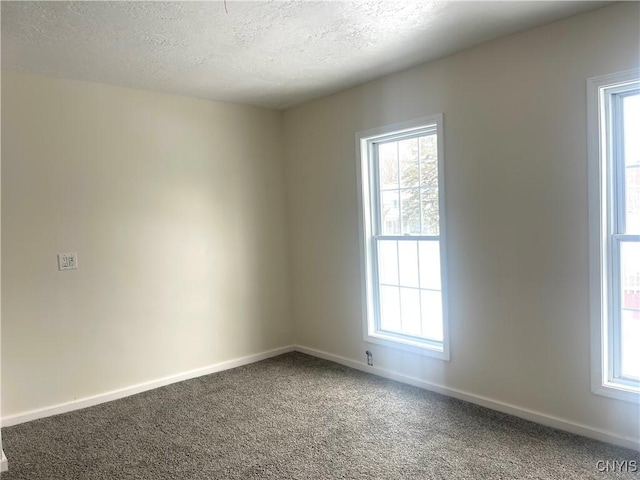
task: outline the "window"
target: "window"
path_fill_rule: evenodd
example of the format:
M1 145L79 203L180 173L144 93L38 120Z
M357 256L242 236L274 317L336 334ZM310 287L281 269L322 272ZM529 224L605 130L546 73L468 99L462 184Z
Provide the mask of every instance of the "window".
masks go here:
M385 128L358 133L357 137L359 176L359 203L362 263L365 341L403 348L444 359L449 358L446 300L444 222L442 114Z
M640 72L634 71L589 79L589 146L590 190L589 194L591 275L592 387L594 392L625 400L638 401L640 397L640 134Z

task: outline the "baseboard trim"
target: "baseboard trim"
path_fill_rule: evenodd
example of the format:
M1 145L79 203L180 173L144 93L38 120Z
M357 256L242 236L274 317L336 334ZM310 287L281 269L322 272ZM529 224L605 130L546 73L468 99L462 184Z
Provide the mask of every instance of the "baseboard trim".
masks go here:
M2 427L9 427L34 420L85 408L140 393L171 384L253 363L286 353L296 351L327 360L362 371L462 400L554 428L635 450L640 451L640 440L625 437L553 416L444 386L378 367L371 367L362 362L303 346L297 345L284 347L219 363L109 392L56 405L9 416L2 418ZM0 471L7 468L7 460L3 451L0 463Z
M327 360L365 372L431 391L462 400L554 428L627 448L640 451L640 440L622 436L616 434L573 422L557 417L538 412L463 391L418 379L413 377L382 368L369 366L364 363L322 351L302 346L296 344L295 351Z
M8 416L2 418L2 427L8 427L38 419L81 409L133 395L164 386L186 380L234 368L253 363L286 353L294 351L293 345L284 347L215 364L143 383L93 396L83 398L57 405Z
M0 450L1 454L0 463L0 472L3 472L8 470L8 462L6 457L4 453L4 451Z

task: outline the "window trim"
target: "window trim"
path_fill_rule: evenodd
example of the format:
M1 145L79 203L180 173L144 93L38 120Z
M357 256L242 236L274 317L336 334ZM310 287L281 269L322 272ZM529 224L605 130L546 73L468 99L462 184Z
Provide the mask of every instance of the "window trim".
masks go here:
M437 358L448 361L450 357L448 291L445 194L443 114L438 114L367 130L356 133L357 197L360 258L362 320L364 341ZM377 317L375 295L376 286L372 283L372 272L376 265L376 260L372 254L374 248L373 223L379 221L373 217L375 213L370 201L371 197L371 187L376 174L371 168L371 144L387 138L396 138L404 133L409 136L414 132L433 125L437 134L438 167L439 235L443 329L443 343L423 340L414 340L409 336L376 331L375 325Z
M614 304L619 300L611 299L611 292L615 290L612 282L617 282L616 276L619 272L613 271L612 256L615 244L610 237L615 236L615 225L620 223L620 218L614 218L615 214L620 215L614 208L612 191L614 182L615 167L610 164L613 150L619 147L603 140L603 134L609 132L610 115L606 108L605 97L626 90L623 85L640 80L640 69L633 69L617 73L590 78L587 82L588 158L589 255L590 330L591 352L591 389L593 393L631 402L640 403L640 387L630 385L622 379L616 379L617 355L613 353L617 337L613 331L618 325L612 320ZM618 197L625 192L615 191Z

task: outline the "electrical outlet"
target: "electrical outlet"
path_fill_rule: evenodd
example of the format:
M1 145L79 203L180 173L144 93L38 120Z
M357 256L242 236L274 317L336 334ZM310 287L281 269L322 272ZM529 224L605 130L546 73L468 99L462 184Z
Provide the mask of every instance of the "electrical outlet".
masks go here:
M366 353L367 361L367 365L369 366L373 366L373 353L370 351L368 350L364 353Z
M58 268L60 271L67 270L78 269L78 260L77 253L62 253L58 255Z

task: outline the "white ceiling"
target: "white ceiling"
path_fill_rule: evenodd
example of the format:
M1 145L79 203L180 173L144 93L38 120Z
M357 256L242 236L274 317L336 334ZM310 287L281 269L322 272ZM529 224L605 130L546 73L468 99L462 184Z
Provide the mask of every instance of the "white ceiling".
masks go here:
M491 39L603 6L609 2L539 2L461 2L390 0L326 1L271 1L251 2L227 0L226 7L222 1L199 2L1 2L2 68L12 70L276 108L283 108L347 88L469 47Z

